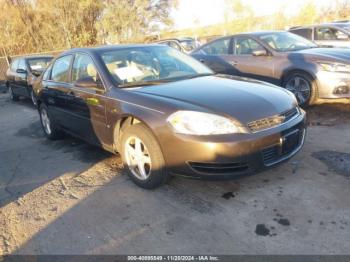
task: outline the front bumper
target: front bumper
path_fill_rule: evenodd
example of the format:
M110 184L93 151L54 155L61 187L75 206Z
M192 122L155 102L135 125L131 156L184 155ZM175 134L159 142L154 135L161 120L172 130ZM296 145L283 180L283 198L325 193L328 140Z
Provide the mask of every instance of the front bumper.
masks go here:
M294 119L280 126L256 133L252 134L246 134L224 135L209 139L204 137L189 136L181 135L174 135L166 141L160 142L167 144L163 147L163 152L168 170L172 174L202 178L232 178L238 176L246 175L258 172L278 164L290 158L298 152L303 147L306 131L306 120L305 113L303 110L300 115Z
M319 71L316 76L317 80L318 92L318 97L322 99L344 99L350 98L350 73L343 73L333 72Z

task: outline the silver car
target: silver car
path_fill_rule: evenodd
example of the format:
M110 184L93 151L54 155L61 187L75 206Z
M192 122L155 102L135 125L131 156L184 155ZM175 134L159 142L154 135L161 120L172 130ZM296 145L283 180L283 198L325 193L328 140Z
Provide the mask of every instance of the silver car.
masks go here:
M306 26L293 27L288 31L298 35L299 35L308 39L316 43L317 45L325 47L331 47L350 48L350 21L341 21L325 24Z
M291 33L283 31L271 31L269 32L258 32L227 36L213 41L200 47L192 52L191 55L208 66L214 71L218 73L234 75L252 78L272 83L283 87L294 93L300 105L307 105L316 103L330 99L350 99L350 49L324 48L320 48L312 42L306 39Z

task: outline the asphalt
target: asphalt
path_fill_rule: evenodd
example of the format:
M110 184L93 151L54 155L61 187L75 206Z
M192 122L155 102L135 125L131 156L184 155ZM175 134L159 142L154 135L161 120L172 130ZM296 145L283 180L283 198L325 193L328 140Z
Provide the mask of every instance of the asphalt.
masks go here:
M6 94L0 94L0 255L7 254L300 254L350 254L350 178L350 105L320 105L308 109L309 125L305 146L299 154L289 161L271 170L252 176L230 181L200 181L175 177L166 185L156 190L149 191L136 187L125 174L121 166L120 158L70 137L54 142L45 139L40 126L38 113L27 99L12 103Z

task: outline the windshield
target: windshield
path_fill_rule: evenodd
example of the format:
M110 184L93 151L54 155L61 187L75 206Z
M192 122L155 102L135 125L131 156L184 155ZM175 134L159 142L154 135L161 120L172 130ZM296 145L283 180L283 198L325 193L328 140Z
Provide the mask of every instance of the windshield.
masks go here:
M304 38L294 34L287 32L274 32L276 33L271 33L260 35L258 38L266 44L275 50L279 52L284 52L295 51L305 49L313 48L317 47L317 45L310 41Z
M51 62L52 58L50 57L44 57L42 58L36 58L28 59L28 63L31 70L32 71L34 70L39 71L43 71L48 65Z
M339 27L349 32L350 32L350 23L348 24L337 25L339 26Z
M212 71L201 63L189 56L184 54L176 49L165 46L150 46L148 47L142 47L126 48L103 52L101 57L113 79L119 84L129 86L132 84L137 85L142 85L147 83L166 82L174 81L204 75L209 75L214 73Z

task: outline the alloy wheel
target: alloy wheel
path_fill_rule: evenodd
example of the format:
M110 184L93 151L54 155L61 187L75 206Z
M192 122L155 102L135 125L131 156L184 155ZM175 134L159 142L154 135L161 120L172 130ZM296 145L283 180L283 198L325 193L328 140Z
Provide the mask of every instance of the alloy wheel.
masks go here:
M125 158L130 171L136 177L141 180L146 180L150 176L151 172L151 158L149 152L147 148L141 139L135 136L130 136L126 141L125 146Z
M285 88L290 91L294 94L299 104L301 105L305 103L310 99L311 93L311 86L309 82L310 81L308 81L302 77L298 76L294 76L287 82Z
M51 130L51 125L50 120L47 113L46 109L42 109L41 112L41 121L44 128L45 133L48 135L50 135L52 131Z

